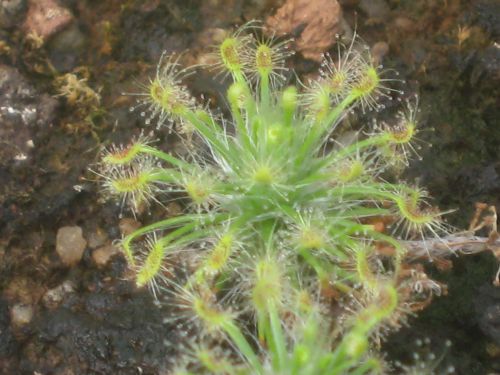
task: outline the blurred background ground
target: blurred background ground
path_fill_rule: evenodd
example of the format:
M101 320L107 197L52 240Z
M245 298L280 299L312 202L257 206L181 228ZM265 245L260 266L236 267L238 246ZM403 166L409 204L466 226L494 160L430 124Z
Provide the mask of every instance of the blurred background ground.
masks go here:
M499 118L500 56L500 2L496 0L307 0L187 0L182 2L173 0L0 0L0 374L165 374L176 354L177 335L174 327L162 323L162 313L146 291L136 291L127 280L124 261L111 241L156 217L175 214L181 207L174 204L147 212L135 219L114 203L101 200L95 178L88 170L98 159L99 149L113 142L126 143L132 136L153 130L159 144L166 148L179 147L166 128L148 129L139 114L128 111L134 102L122 92L138 92L138 83L147 81L163 51L182 53L185 64L204 63L209 58L210 47L235 26L256 18L278 32L287 32L296 39L294 47L299 53L289 62L302 80L315 76L321 52L335 52L335 35L358 33L389 72L399 71L400 87L408 94L419 92L423 131L420 155L403 177L428 188L442 210L456 209L447 219L458 228L466 227L478 200L500 207L500 123ZM455 365L458 374L483 374L500 372L500 292L490 285L498 264L492 254L486 253L453 260L453 268L445 273L431 268L434 277L449 284L449 295L440 298L385 344L389 358L407 360L415 350L414 340L430 338L435 351L442 352L445 339L453 341L446 360ZM213 106L225 103L219 99L225 84L208 73L202 73L187 84L195 95L210 99ZM374 115L368 114L350 118L351 125L358 129ZM395 101L386 103L389 113L400 103Z

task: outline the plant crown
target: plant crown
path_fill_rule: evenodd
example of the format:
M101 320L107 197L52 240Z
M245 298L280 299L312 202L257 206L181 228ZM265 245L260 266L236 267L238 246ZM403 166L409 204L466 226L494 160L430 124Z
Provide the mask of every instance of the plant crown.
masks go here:
M222 120L197 103L181 81L193 71L180 68L179 58L162 57L156 73L144 93L138 94L138 103L150 123L153 119L191 129L206 145L184 157L161 151L142 137L125 147L114 147L103 156L99 173L103 178L105 190L138 212L163 192L182 192L190 201L183 214L167 218L140 228L122 240L122 248L138 287L150 286L158 298L177 306L178 315L172 317L183 330L196 333L182 360L176 365L176 374L359 374L384 372L384 362L374 349L377 338L388 329L400 326L415 295L402 289L404 245L394 234L380 228L380 223L393 221L405 235L437 233L444 228L438 211L427 208L425 191L402 182L392 183L383 180L379 174L396 162L408 162L418 130L413 107L399 116L397 125L377 127L366 137L360 136L350 142L343 142L336 136L338 124L358 106L364 111L380 109L380 99L392 95L387 81L357 37L335 58L325 57L320 77L301 88L285 85L285 58L290 55L287 43L253 36L261 30L247 25L227 37L215 50L218 60L214 67L233 79L226 92L231 118ZM254 324L240 322L238 318L250 314L255 320ZM172 277L182 263L185 277ZM382 253L377 250L383 245L392 251Z

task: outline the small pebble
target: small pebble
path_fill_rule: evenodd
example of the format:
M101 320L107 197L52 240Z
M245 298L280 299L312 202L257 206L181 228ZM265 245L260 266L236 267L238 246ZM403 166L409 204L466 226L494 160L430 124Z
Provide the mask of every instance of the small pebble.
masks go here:
M388 53L389 49L389 44L384 41L379 41L373 45L371 49L371 53L374 64L378 65L382 63L385 56Z
M94 232L93 230L87 237L88 243L89 248L94 249L95 249L102 246L107 242L108 238L107 234L104 230L100 228L96 228Z
M126 236L130 234L141 227L141 223L131 218L124 218L120 220L119 224L119 228L122 235L122 236Z
M32 305L21 304L17 304L12 307L10 311L11 317L11 322L14 327L21 327L27 324L32 320L34 312Z
M80 261L82 257L87 244L86 240L83 237L81 228L77 226L67 226L59 229L57 233L56 244L56 250L63 263L68 266L74 266Z
M74 285L71 281L67 280L58 286L52 289L48 290L42 298L42 303L43 301L44 306L50 309L56 308L61 303L65 296L74 291Z
M109 261L112 257L114 255L118 253L119 249L116 247L112 245L108 245L100 247L92 252L92 258L95 263L98 267L104 267Z

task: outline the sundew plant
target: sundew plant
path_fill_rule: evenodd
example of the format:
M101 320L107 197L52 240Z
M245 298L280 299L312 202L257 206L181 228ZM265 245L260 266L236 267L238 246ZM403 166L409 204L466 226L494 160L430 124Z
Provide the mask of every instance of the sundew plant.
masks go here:
M105 191L137 211L157 201L158 192L185 196L189 201L182 214L146 225L122 239L121 245L138 287L149 286L159 301L171 304L172 316L165 317L191 338L182 348L173 371L178 374L359 374L387 372L388 366L377 351L379 341L388 330L398 328L420 300L437 287L427 288L417 272L410 272L405 262L405 245L397 236L435 236L444 229L440 213L428 205L425 190L402 182L390 183L380 177L382 170L405 162L415 153L414 142L417 131L416 108L410 103L400 113L394 126L381 125L346 143L337 138L336 127L351 111L381 110L380 99L398 95L357 37L334 58L326 56L318 79L298 87L283 85L288 42L260 37L260 28L246 25L224 39L214 52L218 62L211 67L230 82L226 95L230 118L216 116L192 97L181 81L195 70L180 67L179 58L163 56L145 91L136 95L147 124L156 121L161 125L174 126L204 143L183 157L158 149L142 136L125 147L113 147L105 152L99 165ZM392 233L382 224L392 222Z

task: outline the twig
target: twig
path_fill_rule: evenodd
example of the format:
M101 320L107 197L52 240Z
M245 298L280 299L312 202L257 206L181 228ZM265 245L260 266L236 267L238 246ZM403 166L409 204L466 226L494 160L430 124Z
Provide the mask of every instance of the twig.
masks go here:
M489 237L482 237L473 235L472 233L468 235L463 233L452 235L442 238L430 239L415 241L404 241L403 243L408 251L407 258L410 260L427 257L434 258L445 258L454 255L468 255L477 254L484 251L492 251L497 260L500 261L500 237L496 231L491 233ZM500 286L500 266L493 281L494 286Z
M464 254L467 255L476 254L484 251L491 250L498 257L500 250L500 240L498 239L492 241L491 238L469 235L458 234L456 235L450 235L442 238L408 241L403 241L404 246L407 248L408 252L407 256L411 259L419 258L429 256L432 258L437 257L446 257L452 255Z

